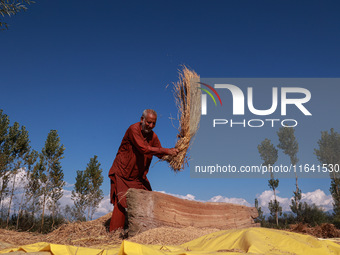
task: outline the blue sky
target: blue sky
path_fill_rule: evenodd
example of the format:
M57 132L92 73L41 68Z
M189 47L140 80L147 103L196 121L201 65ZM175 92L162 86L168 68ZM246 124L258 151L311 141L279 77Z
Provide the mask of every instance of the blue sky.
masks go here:
M164 147L174 147L177 132L168 117L178 115L172 95L171 83L177 81L177 71L183 63L192 68L202 77L223 78L227 77L248 78L284 77L291 78L340 77L340 51L338 46L340 42L340 4L336 1L235 1L86 1L37 1L24 13L5 19L10 25L9 30L0 32L1 60L1 97L0 108L9 115L12 122L17 121L29 130L32 147L40 152L49 130L56 128L66 149L62 165L67 183L74 183L76 170L84 170L91 156L98 155L105 178L102 188L105 194L109 194L109 181L107 174L127 127L138 121L144 108L153 108L159 113L158 121L155 129ZM268 188L266 179L190 179L189 167L180 173L174 174L164 162L157 162L155 157L148 176L154 190L181 195L191 194L200 200L207 200L218 195L228 198L242 198L251 203ZM303 179L299 184L303 192L313 192L319 189L329 196L330 180L326 179ZM294 188L294 180L282 180L279 187L280 197L289 198ZM326 101L321 104L326 111L330 103Z

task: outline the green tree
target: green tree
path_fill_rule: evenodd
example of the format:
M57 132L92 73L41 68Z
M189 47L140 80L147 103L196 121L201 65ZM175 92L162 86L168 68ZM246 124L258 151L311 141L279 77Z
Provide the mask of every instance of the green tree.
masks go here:
M67 222L71 222L73 221L75 217L74 216L74 212L73 207L69 206L71 205L66 205L64 208L63 214L65 218L65 219Z
M103 193L100 187L103 182L102 169L100 169L100 165L102 165L98 162L98 158L96 155L92 158L91 158L84 171L77 170L76 182L71 197L74 202L74 205L72 213L76 220L91 220L103 197ZM85 215L87 209L87 218Z
M279 140L278 148L282 149L284 153L290 157L290 162L295 168L298 161L297 154L299 148L298 145L294 132L295 132L294 128L290 127L281 127L277 133ZM299 189L298 182L298 177L296 172L295 171L296 187L295 191L293 191L294 197L295 198L291 200L291 204L290 207L292 211L296 216L297 221L301 221L300 217L302 208L300 203L301 199L301 189Z
M21 200L18 209L18 214L16 226L16 229L20 228L19 227L20 218L22 217L23 213L23 204L25 200L28 205L30 199L31 198L26 196L29 194L30 188L30 176L32 172L36 161L38 157L38 152L34 150L30 150L30 152L25 155L26 170L26 174L25 178L26 178L25 182L26 184L24 188L23 188L25 192L22 193Z
M29 0L0 0L0 15L3 17L7 16L11 17L11 16L15 15L21 11L25 11L27 10L27 6L25 5L29 5L36 2ZM8 28L8 24L0 19L0 27L5 27L6 29Z
M88 178L88 184L89 188L87 196L88 206L88 213L87 220L92 220L92 218L95 212L103 198L103 193L99 186L101 186L103 182L102 169L100 169L100 164L97 159L97 158L96 154L94 157L90 159L90 162L89 162L85 171L86 178Z
M63 155L65 148L64 146L60 144L60 139L56 130L51 130L48 135L44 146L40 155L40 161L42 173L41 172L40 180L42 187L42 199L41 204L42 204L41 227L41 232L43 232L45 213L46 206L49 200L49 206L53 208L62 196L62 189L65 184L63 180L63 173L60 164L60 160L63 159ZM54 223L54 214L52 211L52 220Z
M314 204L310 205L305 202L303 203L301 203L302 210L301 211L301 221L307 224L309 224L313 226L318 225L319 225L326 222L327 220L327 215L323 210L323 209L319 207Z
M58 211L59 205L59 200L62 198L63 194L63 187L65 186L65 182L63 181L64 177L64 175L59 161L52 163L51 172L50 170L49 176L51 187L50 199L48 203L48 207L49 209L52 213L52 226L51 226L53 229L55 222L55 215Z
M0 195L1 217L3 212L2 208L3 206L3 201L6 196L8 191L9 177L9 167L11 159L11 154L9 140L9 125L10 123L8 115L4 114L2 109L0 109L0 178L1 180Z
M11 207L13 198L16 188L15 183L16 185L17 174L20 168L25 165L25 157L27 153L29 153L30 148L29 143L30 143L28 135L28 132L24 126L20 127L19 123L15 122L9 129L9 139L11 150L11 168L10 168L12 183L12 187L10 193L10 198L8 207L7 218L7 226L8 226L10 218Z
M35 224L35 213L39 211L41 207L40 198L42 194L42 189L41 180L45 180L46 175L44 174L45 168L44 170L44 165L42 161L42 157L40 155L37 151L33 151L31 154L31 159L32 165L36 162L32 170L28 172L28 187L25 194L26 198L26 207L31 213L31 217L33 220L32 224L31 229L34 228Z
M278 151L268 138L267 140L267 137L264 141L263 140L259 146L258 144L258 150L263 161L262 165L267 167L269 170L271 177L271 178L268 182L268 186L273 190L274 196L274 200L270 200L268 207L270 211L272 216L275 216L277 227L278 225L278 216L282 214L282 208L277 200L276 194L276 190L279 184L279 180L274 178L273 170L272 172L271 169L276 162L278 158Z
M331 127L330 133L326 131L321 132L321 137L318 141L319 148L314 150L316 156L320 163L324 164L330 171L331 184L330 189L333 199L333 207L335 218L338 218L340 221L340 175L339 171L334 171L333 167L340 164L340 134L336 132Z
M26 162L26 158L29 152L30 148L29 143L28 132L24 126L20 127L19 123L15 122L12 127L8 124L10 124L9 117L0 110L0 170L1 186L0 191L1 217L5 218L3 214L4 211L2 202L5 197L9 196L9 201L6 215L7 217L7 227L10 219L12 204L15 194L18 189L16 181L17 181L17 176L19 169L25 166ZM11 181L11 187L9 187L10 179Z
M74 206L73 213L75 220L84 221L86 220L85 213L87 206L87 199L89 192L90 187L89 186L89 179L84 171L77 170L76 181L74 186L74 190L72 190L72 193L71 198L74 202Z
M256 208L258 212L258 216L255 220L255 222L261 223L261 225L262 227L265 219L265 218L263 214L263 212L261 206L260 208L258 204L258 200L259 199L255 198L255 208Z

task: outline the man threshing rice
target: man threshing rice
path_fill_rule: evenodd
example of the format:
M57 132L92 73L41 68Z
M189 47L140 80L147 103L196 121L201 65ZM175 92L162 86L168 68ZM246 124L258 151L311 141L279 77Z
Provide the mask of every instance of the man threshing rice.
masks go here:
M154 110L148 109L144 111L140 122L131 125L126 132L112 166L109 172L109 176L111 180L111 203L114 204L114 208L110 225L110 231L116 230L120 228L124 228L125 218L125 209L127 205L125 196L128 189L133 188L151 190L150 184L146 176L148 172L151 161L154 155L163 160L168 162L170 167L176 172L181 171L187 163L188 159L187 153L193 137L198 129L201 111L201 90L197 88L199 85L200 78L195 72L184 66L179 75L179 81L174 84L174 97L178 109L179 129L178 139L174 148L162 148L159 140L157 136L152 130L155 126L157 118L157 114Z
M126 214L125 209L127 206L125 195L129 188L134 188L148 190L152 190L146 175L147 175L152 158L154 155L160 158L166 155L175 156L178 154L178 150L174 148L163 148L157 136L152 130L156 126L157 115L155 111L150 109L144 110L140 121L130 126L127 130L123 138L117 154L112 166L109 172L109 176L111 180L111 203L114 204L114 208L110 224L110 231L124 228Z

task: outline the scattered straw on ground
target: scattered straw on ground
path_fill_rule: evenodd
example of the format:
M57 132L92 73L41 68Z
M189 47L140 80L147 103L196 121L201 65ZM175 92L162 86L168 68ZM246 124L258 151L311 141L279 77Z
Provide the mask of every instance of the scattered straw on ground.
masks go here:
M23 245L35 243L40 241L45 238L45 235L32 233L28 232L19 232L11 230L1 229L0 230L0 241L13 245L9 247L15 247L19 245Z
M298 224L291 225L289 230L293 232L300 233L308 234L319 238L336 238L340 237L340 230L336 228L333 224L326 223L312 227L308 226L307 224L300 223Z
M0 244L5 243L7 248L14 247L41 242L46 242L84 247L101 248L105 248L114 245L118 245L123 241L118 232L110 233L107 230L111 213L93 221L85 222L67 223L56 230L46 235L26 232L18 232L10 230L0 229ZM218 231L218 229L202 229L191 227L182 228L166 227L158 227L160 228L151 229L128 239L130 241L142 244L171 245L179 245L205 235ZM299 223L301 224L291 225L289 231L311 235L320 238L332 238L336 241L340 242L339 236L340 238L340 230L335 228L333 224L324 224L314 227Z
M65 224L61 226L57 229L50 233L45 235L27 232L19 232L1 229L0 230L0 241L13 244L13 247L40 242L48 242L58 244L72 245L76 246L87 247L100 248L111 245L120 244L122 240L119 237L119 233L110 233L107 231L109 219L111 218L111 213L110 213L100 218L92 221L84 222L77 222Z
M151 229L128 239L130 241L142 244L147 244L170 245L177 245L182 244L188 242L197 238L220 230L218 229L200 229L192 227L181 228L167 227L158 227L160 228Z
M77 222L65 224L51 233L47 234L44 241L49 242L60 244L64 244L80 246L85 247L100 247L105 244L106 245L111 245L120 244L121 240L119 237L119 233L109 233L108 231L109 221L111 217L111 213L95 220L86 222Z
M65 224L54 231L46 235L26 232L19 232L8 230L0 229L0 241L13 244L13 247L30 244L38 242L46 242L84 247L103 248L121 243L122 239L118 232L110 233L107 230L109 226L109 221L111 217L111 212L101 218L87 222L77 222ZM128 239L131 241L142 244L152 244L175 245L181 244L195 239L199 237L220 230L216 229L200 229L192 227L183 228L161 227L146 231Z

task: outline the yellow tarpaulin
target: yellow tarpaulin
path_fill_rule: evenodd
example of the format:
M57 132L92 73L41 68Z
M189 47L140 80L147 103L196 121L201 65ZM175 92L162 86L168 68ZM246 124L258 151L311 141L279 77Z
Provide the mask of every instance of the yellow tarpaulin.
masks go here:
M184 244L176 246L160 245L143 245L124 240L120 246L106 249L97 249L45 243L39 243L28 245L13 249L8 249L0 251L0 253L6 253L18 251L30 252L49 251L53 254L58 255L85 255L104 254L111 255L115 254L122 255L138 255L142 254L149 255L162 255L166 254L173 255L214 254L218 255L227 254L282 254L291 255L296 254L313 255L340 254L340 245L328 240L320 240L311 236L279 230L261 228L249 228L238 230L228 230L216 232L199 238Z

